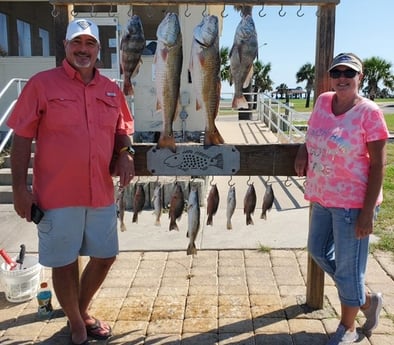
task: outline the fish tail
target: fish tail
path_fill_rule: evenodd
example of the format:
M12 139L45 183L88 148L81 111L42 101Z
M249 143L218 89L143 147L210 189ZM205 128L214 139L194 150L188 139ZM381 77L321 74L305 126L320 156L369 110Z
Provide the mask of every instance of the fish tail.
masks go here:
M187 250L187 255L192 255L197 254L197 250L194 242L190 243L189 244Z
M214 158L216 161L216 162L215 166L221 169L223 169L223 155L224 154L220 153L219 154L214 157Z
M122 222L120 226L121 233L122 232L123 232L127 230L126 225Z
M212 215L208 215L206 225L213 225L213 219Z
M132 220L133 223L138 223L138 212L134 212Z
M246 225L254 225L254 223L252 219L251 214L247 213L246 218Z
M204 140L204 145L211 146L209 145L214 145L223 144L224 142L224 140L217 128L215 127L213 131L205 131Z
M158 147L161 148L167 148L171 150L171 151L175 153L176 151L176 145L175 140L172 136L166 135L162 133L158 141Z
M232 108L237 109L248 109L249 107L248 103L246 99L242 94L241 96L235 97L233 99L232 104Z
M134 93L133 87L131 83L129 82L125 82L123 87L123 91L126 96L133 95Z
M231 220L228 220L227 223L227 230L232 230L232 225Z
M263 210L261 214L261 217L259 218L264 219L266 220L267 219L266 210Z
M160 218L156 218L154 225L156 226L160 226L161 225Z
M175 230L179 231L179 229L177 225L175 220L171 220L169 226L169 230L172 231L170 230Z

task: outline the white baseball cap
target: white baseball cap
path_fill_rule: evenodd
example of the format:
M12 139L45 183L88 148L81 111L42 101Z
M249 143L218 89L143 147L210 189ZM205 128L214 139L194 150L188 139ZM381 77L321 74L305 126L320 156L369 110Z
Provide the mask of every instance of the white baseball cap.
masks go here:
M92 21L87 19L76 19L68 24L66 35L66 40L71 40L81 35L88 35L92 37L99 43L100 43L99 38L99 33L97 25Z

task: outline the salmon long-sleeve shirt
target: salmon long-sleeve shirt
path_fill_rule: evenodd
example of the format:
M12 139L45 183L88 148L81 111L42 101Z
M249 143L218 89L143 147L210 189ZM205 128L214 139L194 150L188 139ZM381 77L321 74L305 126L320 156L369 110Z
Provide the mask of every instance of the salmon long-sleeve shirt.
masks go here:
M113 180L108 169L114 148L115 134L131 135L134 130L134 123L124 95L114 82L101 75L96 68L93 80L89 84L85 85L76 71L64 60L62 66L38 73L30 79L24 88L7 123L19 136L35 139L36 143L33 171L33 192L41 208L48 209L74 206L101 207L108 206L114 202Z

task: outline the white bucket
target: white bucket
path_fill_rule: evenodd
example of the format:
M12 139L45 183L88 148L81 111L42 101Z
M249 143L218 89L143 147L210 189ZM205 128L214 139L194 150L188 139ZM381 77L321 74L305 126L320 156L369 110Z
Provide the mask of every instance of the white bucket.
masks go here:
M11 302L22 302L27 301L35 297L39 286L40 280L41 266L38 262L38 258L35 256L30 256L26 255L21 270L19 267L19 263L11 272L9 265L4 262L1 266L1 276L5 290L6 299Z

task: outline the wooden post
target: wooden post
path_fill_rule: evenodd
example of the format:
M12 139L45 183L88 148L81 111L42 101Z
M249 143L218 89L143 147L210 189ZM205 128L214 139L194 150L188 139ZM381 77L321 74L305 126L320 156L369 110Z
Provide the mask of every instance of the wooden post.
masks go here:
M335 5L325 5L319 7L317 25L316 51L315 70L315 81L314 102L320 94L329 90L330 88L330 83L327 71L329 67L333 57L335 30ZM306 303L311 307L317 309L323 309L324 285L324 273L321 269L315 262L312 257L308 254L307 282Z

